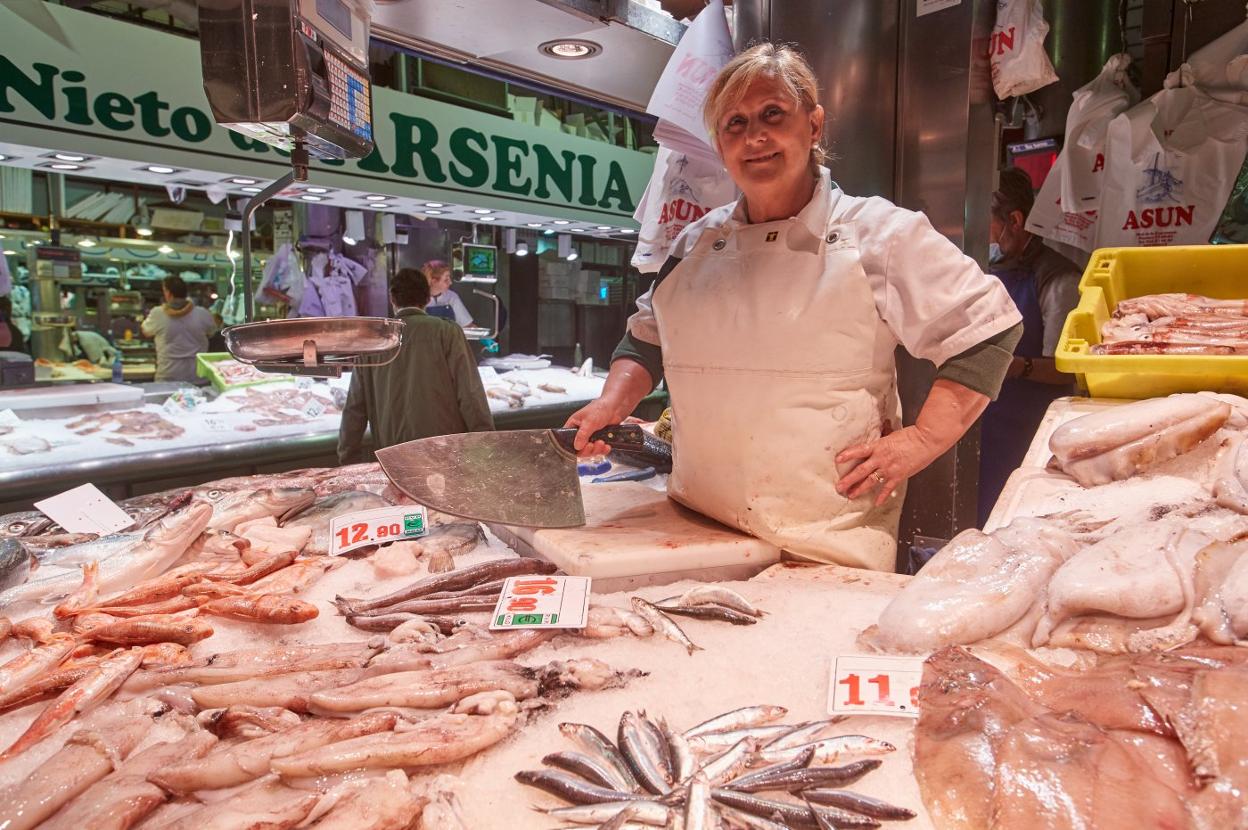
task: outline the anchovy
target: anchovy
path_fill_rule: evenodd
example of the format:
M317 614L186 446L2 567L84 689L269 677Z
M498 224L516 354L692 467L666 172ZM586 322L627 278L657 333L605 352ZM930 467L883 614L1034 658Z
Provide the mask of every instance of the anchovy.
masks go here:
M628 791L629 784L608 764L598 759L579 752L561 752L548 755L541 759L543 764L565 770L581 777L591 782L613 790Z
M624 793L596 785L562 771L552 770L528 770L516 773L515 778L520 783L546 791L571 803L584 805L602 803L639 800L651 801L654 797L637 793Z
M669 749L674 771L674 780L679 783L690 780L696 771L698 764L694 752L687 739L678 731L670 727L665 719L660 718L658 726Z
M723 606L708 604L706 605L687 606L673 605L657 605L656 607L665 613L705 620L724 621L736 625L752 625L758 622L757 618Z
M918 815L915 811L858 793L841 789L811 789L803 791L802 797L810 803L836 807L878 819L889 820L910 820Z
M739 830L790 830L789 825L779 823L763 817L754 815L720 805L722 812L730 826Z
M810 767L777 773L768 771L764 771L741 777L728 785L733 789L741 792L778 791L799 792L810 788L832 785L845 785L855 782L882 764L879 759L867 759L836 767Z
M623 801L570 807L546 809L545 813L555 819L576 824L598 825L615 817L626 809L631 808L629 819L638 822L662 827L668 823L670 816L669 808L656 802L642 801Z
M772 746L768 741L774 741L785 737L794 729L790 725L769 725L749 727L728 731L707 733L688 738L690 746L699 752L704 753L729 749L744 738L755 738L761 741L764 747Z
M845 757L857 755L870 757L884 755L895 750L895 746L885 741L861 735L844 735L824 739L805 745L783 749L764 749L756 754L756 760L762 764L772 764L792 759L810 747L815 749L814 763L823 764L831 764Z
M701 585L690 589L679 597L662 601L660 605L669 603L681 606L690 606L711 604L723 606L751 616L758 617L764 616L764 612L759 609L738 593L726 587L715 585Z
M556 566L544 560L522 557L512 559L492 560L462 569L427 577L388 595L372 599L356 599L336 597L335 602L344 613L356 613L385 607L433 593L465 589L486 582L513 576L532 574L552 574L558 570Z
M713 784L719 784L726 780L737 777L747 766L753 753L757 750L758 744L755 739L745 738L726 752L704 765L700 772Z
M776 721L785 716L788 710L784 707L771 705L757 705L742 708L721 714L685 731L685 737L691 738L713 732L733 730L763 725Z
M685 830L709 830L717 824L711 811L710 794L710 787L707 776L700 772L695 775L689 788L685 816Z
M803 754L791 760L749 773L731 781L726 786L732 789L736 782L742 778L750 778L763 775L775 775L805 768L809 765L814 756L814 747L807 749Z
M563 735L578 742L591 753L600 757L612 768L627 785L624 790L628 792L638 792L641 787L624 757L614 743L601 732L590 725L571 723L563 723L558 727Z
M881 826L880 822L876 819L836 807L816 805L806 801L816 819L819 830L857 830L861 828L877 828Z
M745 813L773 820L778 820L782 825L803 828L817 828L817 821L810 806L793 802L769 800L723 788L716 787L711 790L712 798L720 803Z
M624 711L618 726L618 744L632 771L645 789L657 795L667 794L671 788L671 779L661 767L661 762L654 751L649 736L639 722L637 714L631 711Z
M845 720L847 716L837 716L826 720L812 722L802 725L766 744L765 748L769 750L776 750L797 747L817 741L822 733L832 726Z
M693 643L678 625L665 615L653 604L640 597L631 597L630 601L635 611L645 618L656 630L661 632L666 638L684 647L690 656L695 651L703 649Z
M659 762L661 769L669 780L675 781L675 766L669 744L659 726L648 718L643 711L638 714L638 722L648 739L652 754Z

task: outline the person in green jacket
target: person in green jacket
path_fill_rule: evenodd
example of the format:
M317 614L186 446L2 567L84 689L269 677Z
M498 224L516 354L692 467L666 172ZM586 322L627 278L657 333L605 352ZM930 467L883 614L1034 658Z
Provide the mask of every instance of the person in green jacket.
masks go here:
M369 427L373 448L382 448L421 438L457 433L493 430L494 426L477 366L461 328L452 322L427 315L424 309L431 297L427 279L418 269L401 269L393 280L389 292L398 317L404 322L403 342L396 359L387 365L354 369L341 421L337 456L343 465L373 459L363 448L364 428Z

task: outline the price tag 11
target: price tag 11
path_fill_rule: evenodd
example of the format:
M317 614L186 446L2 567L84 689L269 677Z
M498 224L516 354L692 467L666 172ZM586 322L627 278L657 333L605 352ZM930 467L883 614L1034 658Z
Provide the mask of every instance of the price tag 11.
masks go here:
M923 658L911 657L886 657L875 655L844 655L833 658L827 711L832 715L855 714L886 715L918 717L918 691L922 676Z
M335 516L331 521L330 555L339 555L361 547L381 544L424 536L428 532L426 509L420 505L397 505Z
M507 578L488 627L493 630L526 628L549 629L578 629L584 627L587 619L591 579L587 577L531 575Z

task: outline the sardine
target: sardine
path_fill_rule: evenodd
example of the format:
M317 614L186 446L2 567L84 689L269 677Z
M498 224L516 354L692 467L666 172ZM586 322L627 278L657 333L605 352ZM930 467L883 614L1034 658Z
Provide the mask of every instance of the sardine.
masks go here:
M812 746L815 751L813 764L832 764L844 758L859 756L871 757L884 755L895 750L895 746L885 741L861 735L845 735L823 739L806 745L783 749L766 748L755 754L755 765L772 764L790 760Z
M335 602L344 615L383 608L438 592L460 590L483 583L514 576L533 574L551 574L557 571L556 566L544 560L524 557L519 557L512 559L498 559L450 572L427 577L388 595L370 599L336 598Z
M722 606L710 604L686 606L676 605L657 605L656 607L665 613L705 620L728 622L735 625L752 625L758 622L756 617Z
M793 726L782 724L775 725L753 726L721 732L711 732L686 738L691 746L696 752L704 754L725 751L745 738L756 738L765 746L771 746L768 742L784 738L793 730ZM808 740L800 743L808 743Z
M855 814L833 807L771 800L722 788L712 788L712 797L721 804L752 815L780 821L784 825L796 828L811 828L815 830L826 830L830 828L873 828L881 826L878 821L869 817Z
M561 771L545 769L516 772L515 779L520 783L540 789L557 796L572 804L586 805L627 801L654 801L654 796L637 793L626 793L608 789L588 782L580 778Z
M819 830L856 830L856 828L877 828L881 826L879 821L874 818L832 806L816 805L808 801L806 801L816 819Z
M645 618L656 630L662 633L664 637L684 647L690 656L695 651L703 649L693 643L678 625L660 611L655 605L640 597L631 597L630 601L635 611Z
M624 757L613 742L598 730L591 726L573 723L561 723L559 729L564 736L578 742L590 753L605 760L627 785L620 790L630 792L637 792L641 787Z
M833 786L843 786L853 783L880 766L882 762L878 759L865 759L841 766L816 766L779 772L763 771L738 778L726 786L741 792L784 791L797 793L811 788Z
M701 723L685 731L685 737L691 739L708 733L742 729L771 723L784 717L788 710L784 707L772 705L755 705L726 712Z
M621 717L618 728L618 745L632 772L645 789L657 795L662 795L670 792L672 781L670 768L664 769L660 754L651 737L642 725L640 716L628 709Z
M841 789L810 789L802 791L802 797L810 803L831 806L879 819L904 821L916 817L917 813L907 808L894 805L859 793Z
M35 564L35 559L26 546L19 538L13 537L0 538L0 592L26 582L30 575Z

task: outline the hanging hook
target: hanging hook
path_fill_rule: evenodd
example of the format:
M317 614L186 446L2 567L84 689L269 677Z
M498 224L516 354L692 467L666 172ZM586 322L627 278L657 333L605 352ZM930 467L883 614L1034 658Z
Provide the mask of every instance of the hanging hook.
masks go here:
M1203 0L1183 0L1186 8L1186 18L1184 24L1183 34L1181 48L1182 58L1182 62L1186 63L1188 56L1188 49L1187 45L1190 26L1194 18L1194 14L1193 7L1197 4L1203 2Z

